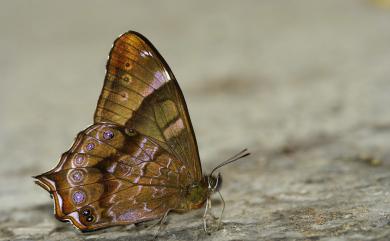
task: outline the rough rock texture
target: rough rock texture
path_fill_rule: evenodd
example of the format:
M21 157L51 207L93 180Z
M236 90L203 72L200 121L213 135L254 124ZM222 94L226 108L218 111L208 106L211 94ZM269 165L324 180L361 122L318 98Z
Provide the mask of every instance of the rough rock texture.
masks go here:
M81 234L65 223L58 222L52 215L52 203L48 194L34 184L31 176L48 170L55 165L61 153L68 149L78 131L90 124L103 79L106 57L115 37L130 29L142 32L156 45L173 69L186 96L199 144L205 172L245 146L253 153L251 157L222 169L224 180L223 193L226 203L222 229L209 235L202 231L202 210L182 215L171 215L166 230L159 235L162 240L390 240L390 49L390 11L388 1L339 0L319 1L306 0L288 1L195 1L189 4L178 1L81 1L67 2L37 1L10 1L0 3L0 109L0 240L151 240L156 229L130 226L112 228L94 233ZM218 215L221 206L216 198L213 211Z

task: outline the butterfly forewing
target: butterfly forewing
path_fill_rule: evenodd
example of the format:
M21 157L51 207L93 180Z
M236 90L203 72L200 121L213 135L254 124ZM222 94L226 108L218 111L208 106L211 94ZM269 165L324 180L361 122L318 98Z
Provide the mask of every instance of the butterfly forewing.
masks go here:
M190 170L190 178L194 180L200 180L202 176L201 166L195 137L183 95L171 70L159 53L145 37L135 32L129 32L122 35L115 41L108 60L104 86L98 102L98 106L95 113L95 123L106 121L126 126L154 139L163 147L185 163Z

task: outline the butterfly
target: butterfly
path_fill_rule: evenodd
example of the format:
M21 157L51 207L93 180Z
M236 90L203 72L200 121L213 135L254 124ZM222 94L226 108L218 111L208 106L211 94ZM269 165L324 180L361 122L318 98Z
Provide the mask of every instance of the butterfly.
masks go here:
M51 170L35 177L36 183L49 192L54 199L55 209L55 217L61 221L68 221L81 231L91 231L117 225L135 224L154 219L165 220L169 212L185 212L202 207L206 202L205 217L211 204L210 195L219 191L222 181L221 175L212 175L217 168L250 154L245 150L217 166L209 175L203 175L196 139L182 91L168 65L153 45L142 35L131 30L117 38L114 43L109 55L104 83L94 116L94 123L78 134L71 148L63 154L57 166ZM204 227L207 231L207 225L204 217Z

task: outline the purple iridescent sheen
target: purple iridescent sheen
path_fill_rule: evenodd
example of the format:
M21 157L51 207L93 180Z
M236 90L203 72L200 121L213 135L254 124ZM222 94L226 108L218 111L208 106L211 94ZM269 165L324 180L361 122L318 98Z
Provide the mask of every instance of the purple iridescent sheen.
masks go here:
M73 201L75 204L79 204L83 202L85 199L85 193L82 191L77 191L75 192L74 192L72 196L73 200Z
M78 170L74 170L71 174L71 177L74 182L80 182L82 181L84 176L82 172Z
M84 157L82 156L77 156L74 161L74 164L78 166L82 165L84 161Z
M110 130L108 130L103 133L103 138L107 140L112 139L114 137L114 133Z
M95 145L94 143L89 143L86 147L87 151L90 151L94 149Z

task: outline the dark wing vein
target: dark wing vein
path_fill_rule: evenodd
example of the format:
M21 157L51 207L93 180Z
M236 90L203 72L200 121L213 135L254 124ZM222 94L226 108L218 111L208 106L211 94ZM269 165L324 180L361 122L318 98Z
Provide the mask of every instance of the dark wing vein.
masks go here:
M88 203L79 208L77 208L73 210L68 213L63 213L66 215L70 214L70 213L78 211L82 209L83 207L91 205L93 203L95 203L101 201L101 200L111 196L119 193L122 192L126 191L138 185L133 185L135 186L131 186L110 194L102 196L98 199ZM171 196L163 196L165 197L160 197L163 199L170 197ZM152 185L140 185L143 186L154 186ZM155 200L159 198L157 198L152 199ZM136 197L135 195L134 198ZM164 187L166 187L165 185Z
M128 153L125 153L120 150L114 146L113 146L110 144L100 140L93 136L88 134L84 134L84 135L89 137L97 141L97 142L105 144L110 147L114 149L120 154L124 155L128 155ZM132 143L136 145L150 158L151 162L155 163L159 163L158 162L154 162L152 157L150 156L148 152L143 149L138 143L132 140L130 140ZM140 161L144 161L142 160L137 158L137 157L131 156L134 158ZM101 156L93 155L100 158L106 158ZM182 160L179 159L175 159L183 163L184 164ZM166 167L160 165L161 167L166 168ZM153 142L153 144L157 144L155 143ZM149 139L148 139L148 140L152 141ZM188 170L187 167L186 170ZM189 172L188 174L190 174Z
M139 114L139 115L144 117L148 119L153 122L155 122L155 120L152 120L154 119L146 115L139 113L135 110L131 109L131 108L116 102L110 100L106 98L106 101L113 103L118 105L135 113ZM102 88L104 89L115 94L119 95L119 94L113 91L106 88ZM128 120L128 117L125 117L126 120ZM113 112L112 110L111 112ZM120 116L122 116L121 114Z
M126 120L129 118L124 116L123 115L116 112L112 110L105 108L107 107L101 106L97 106L97 109L105 110L106 111L116 115ZM110 101L110 102L115 103L115 102ZM107 101L109 101L108 98Z

